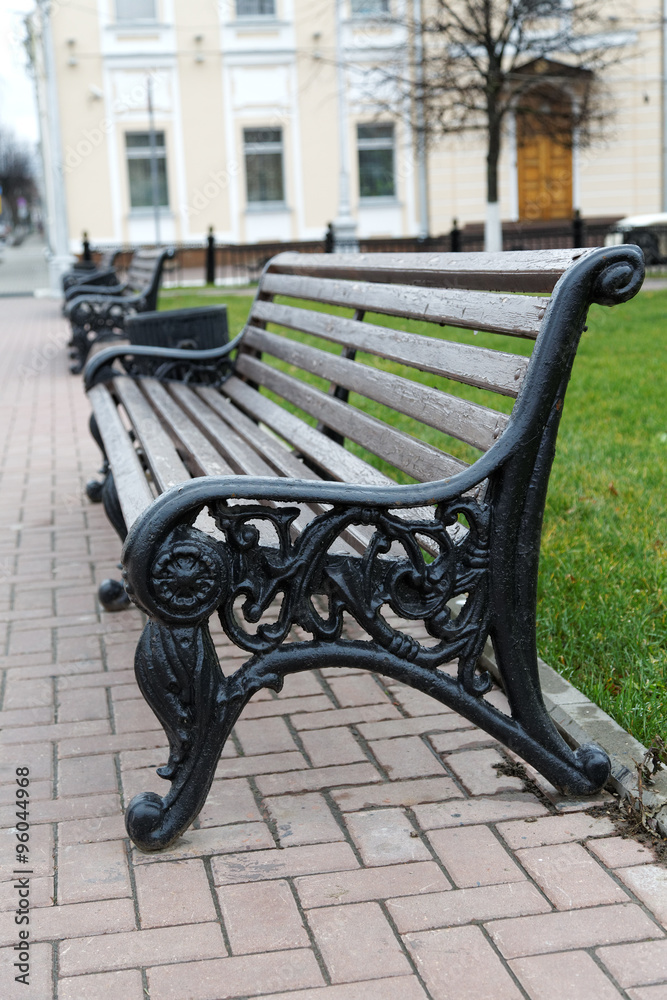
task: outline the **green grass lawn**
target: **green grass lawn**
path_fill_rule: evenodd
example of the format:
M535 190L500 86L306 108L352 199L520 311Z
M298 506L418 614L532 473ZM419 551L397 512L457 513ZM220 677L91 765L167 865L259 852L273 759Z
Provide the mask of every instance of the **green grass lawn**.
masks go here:
M646 745L657 735L667 736L667 361L665 321L667 292L644 292L628 304L612 309L594 306L577 357L565 405L546 507L542 544L538 612L538 644L540 655ZM186 292L161 299L161 309L219 302L227 303L231 337L243 327L252 295L215 296ZM448 330L447 337L529 354L533 344L516 339ZM470 461L477 454L466 446L446 439L446 449ZM489 395L472 388L449 384L448 390L475 400ZM387 415L385 409L353 395L350 401L379 416ZM512 401L493 395L495 408L509 410ZM395 423L410 433L417 427L401 416ZM413 376L429 384L438 384L433 376L416 372ZM394 365L364 355L364 359L393 371ZM433 334L433 329L413 322L408 328ZM406 326L405 321L382 318L383 325ZM433 431L432 442L443 446L443 436ZM369 457L360 447L350 446L356 453Z

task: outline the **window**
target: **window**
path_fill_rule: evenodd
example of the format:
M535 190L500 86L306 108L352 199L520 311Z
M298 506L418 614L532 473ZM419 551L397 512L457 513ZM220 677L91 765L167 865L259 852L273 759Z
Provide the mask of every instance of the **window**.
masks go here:
M357 125L357 138L359 169L359 189L361 198L391 197L395 196L394 159L394 128L392 124Z
M155 21L157 17L156 10L156 0L116 0L116 21Z
M126 133L126 150L128 166L130 197L130 205L132 209L153 208L153 187L151 165L151 156L150 133L145 132ZM157 201L159 206L168 206L168 197L165 140L164 132L155 132L155 138L157 169Z
M262 128L258 129L244 129L244 144L248 203L275 203L284 201L282 134L282 128Z
M389 0L351 0L351 11L352 15L377 15L389 13Z
M238 18L249 17L275 17L275 0L236 0L236 14Z

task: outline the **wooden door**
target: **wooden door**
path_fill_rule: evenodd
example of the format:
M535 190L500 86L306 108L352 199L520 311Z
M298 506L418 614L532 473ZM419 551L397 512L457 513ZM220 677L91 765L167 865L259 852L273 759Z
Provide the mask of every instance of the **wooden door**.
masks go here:
M557 137L545 130L544 122L537 123L531 114L525 113L517 117L517 154L519 198L519 214L521 220L542 220L572 218L572 149L567 140L559 142ZM562 130L562 118L558 124Z

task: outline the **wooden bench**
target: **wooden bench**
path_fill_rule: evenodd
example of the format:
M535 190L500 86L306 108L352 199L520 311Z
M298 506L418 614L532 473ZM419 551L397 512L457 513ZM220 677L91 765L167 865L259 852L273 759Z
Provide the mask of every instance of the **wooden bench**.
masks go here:
M115 261L122 251L117 248L104 251L101 255L98 263L91 261L79 261L68 271L62 275L61 282L66 302L74 296L76 287L85 286L84 291L95 290L100 287L119 286L120 284L115 267Z
M65 292L65 316L70 320L72 331L70 343L71 371L76 374L81 371L93 344L101 341L123 339L126 318L136 313L155 310L165 262L175 256L172 249L160 250L138 250L133 254L124 283L110 287L86 286L74 286Z
M410 685L454 709L525 758L562 791L579 795L599 790L609 777L609 757L597 746L568 747L545 710L539 685L535 632L537 576L542 516L565 392L590 303L612 305L632 298L643 281L643 257L636 247L494 254L310 255L283 253L268 262L244 331L225 349L197 353L121 347L106 349L88 363L85 379L93 411L92 429L104 452L106 477L100 491L110 518L124 542L123 558L126 593L149 618L136 652L137 682L170 739L170 761L158 772L172 783L166 798L149 792L135 797L127 809L127 832L143 851L166 847L191 823L205 801L223 745L247 701L264 686L278 691L287 673L325 666L368 668ZM207 624L216 611L228 637L248 654L242 667L223 677ZM489 636L513 715L502 714L485 696L491 683L478 661ZM531 356L474 343L476 330L535 341ZM503 397L514 404L510 415L488 403ZM414 621L424 622L429 641L412 636ZM409 331L414 320L430 325L431 335ZM119 598L109 583L104 597Z

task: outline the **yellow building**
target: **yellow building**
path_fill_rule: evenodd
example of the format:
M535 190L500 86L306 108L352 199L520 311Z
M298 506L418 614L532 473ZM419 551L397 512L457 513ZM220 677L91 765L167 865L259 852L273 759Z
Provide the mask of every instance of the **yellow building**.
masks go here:
M394 60L411 41L399 22L413 0L75 0L54 0L34 23L34 37L51 46L51 79L41 85L55 89L57 133L47 145L56 161L66 208L68 251L78 251L83 229L97 245L156 241L201 244L212 225L218 242L236 243L320 239L341 208L341 153L349 188L349 207L359 236L417 236L424 226L420 211L420 174L411 131L397 116L389 116L368 98L368 66ZM646 2L628 3L633 25L624 60L609 73L608 85L618 114L607 145L586 151L558 149L548 140L520 145L521 122L507 121L500 170L500 208L502 219L570 217L575 207L586 217L650 212L662 209L663 137L661 23ZM445 140L428 154L426 199L430 234L448 232L455 216L460 224L485 218L485 150L482 140L468 135ZM149 102L153 109L155 149L151 150ZM49 17L51 40L45 36L43 17ZM339 80L345 80L343 101L339 101ZM396 22L376 15L395 12Z

